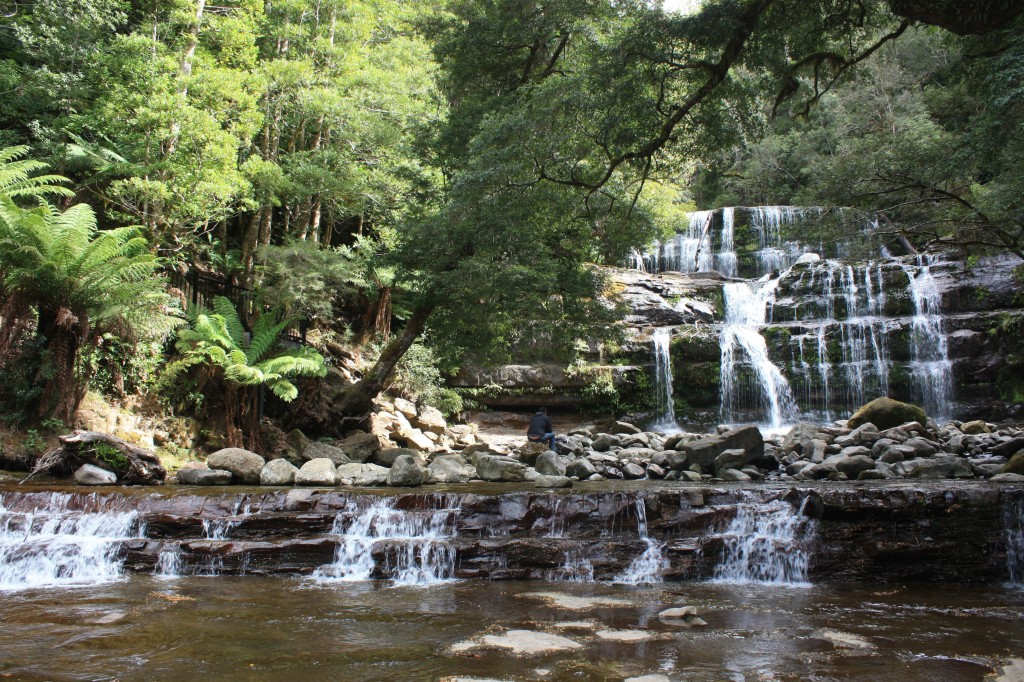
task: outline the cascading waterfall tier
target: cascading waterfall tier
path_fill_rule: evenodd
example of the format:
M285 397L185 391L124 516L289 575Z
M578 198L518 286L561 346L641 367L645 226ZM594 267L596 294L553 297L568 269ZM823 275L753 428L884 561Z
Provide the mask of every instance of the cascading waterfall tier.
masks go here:
M10 493L0 496L0 590L15 590L93 585L119 579L122 574L122 542L145 535L145 526L136 511L124 509L97 496L62 493L40 496L40 504L25 504L26 498L17 499Z
M638 496L634 501L633 508L637 523L637 532L640 540L645 543L645 547L641 554L635 558L625 570L614 578L614 582L626 584L646 584L659 583L663 581L662 572L670 566L664 555L664 545L649 537L648 530L646 504L643 498Z
M671 338L671 328L656 328L651 335L654 348L655 367L656 414L654 422L650 428L657 431L666 431L679 430L675 417L674 390L670 350Z
M814 522L797 511L789 503L777 500L769 502L746 500L737 505L735 516L724 531L716 536L723 544L721 560L714 570L714 580L731 583L764 583L790 585L807 585L812 547L815 533Z
M909 287L914 307L914 315L912 321L911 346L912 356L911 369L916 389L916 396L926 413L940 419L949 416L949 404L952 391L951 369L946 338L942 328L941 299L935 280L931 273L932 259L923 255L918 257L916 272L909 267L905 268L910 282Z
M1024 495L1005 501L1003 507L1003 525L1005 532L1007 571L1010 583L1017 586L1024 586Z
M766 341L760 332L779 280L765 279L753 285L743 282L732 282L724 284L725 322L720 333L721 357L721 419L727 423L738 421L739 405L751 404L750 395L756 392L761 410L761 419L770 429L778 429L793 419L797 410L787 379L769 357Z
M378 499L363 507L356 501L349 502L347 510L337 515L332 532L338 539L334 562L317 570L312 577L320 581L363 581L381 577L392 580L395 585L429 585L454 578L456 549L451 540L456 536L452 522L459 509L459 496L444 496L436 508L420 510L402 510L395 508L394 499Z

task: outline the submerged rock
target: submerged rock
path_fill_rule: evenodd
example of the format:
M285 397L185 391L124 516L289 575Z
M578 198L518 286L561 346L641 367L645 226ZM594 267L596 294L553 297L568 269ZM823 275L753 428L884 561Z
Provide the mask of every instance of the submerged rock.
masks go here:
M501 635L486 635L481 640L481 645L511 650L514 654L527 655L532 655L583 648L581 644L563 636L546 633L523 630L510 630Z

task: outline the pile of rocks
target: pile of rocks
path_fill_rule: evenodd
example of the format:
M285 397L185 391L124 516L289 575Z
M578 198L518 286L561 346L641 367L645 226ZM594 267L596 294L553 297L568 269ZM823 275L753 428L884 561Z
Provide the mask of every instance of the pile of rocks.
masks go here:
M863 407L849 420L828 425L800 422L785 435L764 439L757 426L718 427L715 434L681 433L670 435L643 431L627 422L609 422L595 429L577 429L558 439L555 452L536 442L505 448L480 442L472 425L448 427L441 416L401 400L373 415L371 432L357 432L335 443L310 441L297 431L289 435L294 449L289 458L266 461L262 456L240 449L224 449L209 456L206 469L184 469L177 472L180 483L200 485L244 484L333 486L338 485L412 487L428 484L532 481L537 488L571 487L574 481L659 479L688 481L831 480L861 480L907 478L985 478L1006 481L1024 481L1024 429L997 429L983 422L951 422L940 427L917 408L884 398ZM908 415L919 419L902 422Z

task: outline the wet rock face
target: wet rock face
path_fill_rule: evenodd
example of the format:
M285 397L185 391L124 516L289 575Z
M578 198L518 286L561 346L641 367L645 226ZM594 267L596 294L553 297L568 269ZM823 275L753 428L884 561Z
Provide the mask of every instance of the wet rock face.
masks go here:
M905 481L856 486L829 483L748 487L665 484L630 490L574 491L537 490L530 484L504 494L407 493L386 497L313 489L248 492L220 489L198 494L62 493L0 489L0 504L13 513L59 504L69 512L136 511L145 523L146 537L122 542L127 571L153 571L161 552L175 547L187 572L215 561L224 574L308 573L333 561L338 540L332 531L339 519L348 522L374 501L389 500L396 514L429 514L446 509L447 541L454 550L456 578L514 579L549 578L565 570L568 557L585 557L598 581L616 578L650 547L640 534L639 512L665 563L659 575L668 581L710 578L724 557L729 527L741 509L762 520L787 509L783 519L799 520L807 530L808 579L814 582L998 582L1007 579L1004 515L1024 498L1024 484L941 481ZM373 545L383 564L397 547L389 539ZM204 521L226 528L223 539L207 538ZM784 544L777 549L784 554L795 549Z

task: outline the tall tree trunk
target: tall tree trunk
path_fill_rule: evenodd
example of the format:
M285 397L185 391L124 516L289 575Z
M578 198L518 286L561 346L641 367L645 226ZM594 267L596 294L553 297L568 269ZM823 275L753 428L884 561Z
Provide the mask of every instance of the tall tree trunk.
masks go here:
M427 322L435 307L433 304L423 304L417 308L407 322L404 330L385 347L376 363L363 377L360 381L352 385L336 399L333 406L334 410L346 416L360 418L366 415L372 409L372 400L386 388L392 377L397 364L424 330Z
M188 80L192 73L193 61L199 38L201 25L205 8L205 0L197 0L195 20L189 27L189 36L179 64L179 77L181 84L179 91L183 102L187 96L189 84ZM175 151L180 134L181 124L178 120L171 121L170 136L164 148L164 160L168 159Z
M242 247L243 285L250 286L252 282L252 277L254 269L254 260L256 247L260 236L262 210L257 210L251 217L244 232L241 247Z
M77 371L77 355L85 335L83 331L87 326L87 321L77 319L66 307L54 312L40 311L38 333L45 339L46 359L40 368L37 380L41 383L45 382L38 406L37 415L42 418L55 418L67 425L73 424L80 403L85 393L79 385L79 377Z

